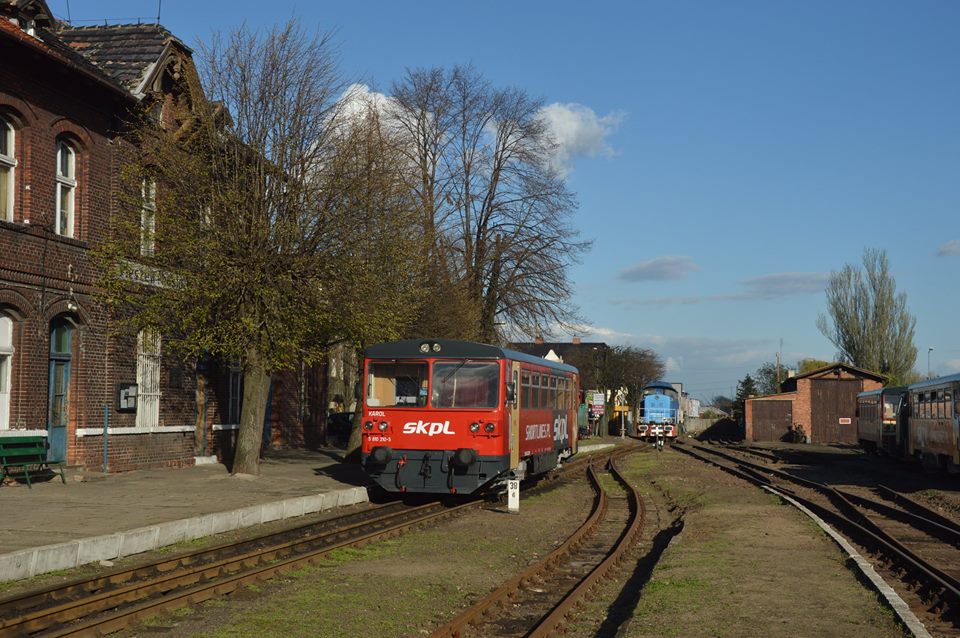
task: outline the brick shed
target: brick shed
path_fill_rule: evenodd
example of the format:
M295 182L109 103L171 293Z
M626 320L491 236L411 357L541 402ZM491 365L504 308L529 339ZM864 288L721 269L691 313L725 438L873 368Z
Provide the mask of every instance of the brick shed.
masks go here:
M746 439L754 441L771 441L784 440L791 426L795 424L801 426L808 440L814 443L857 443L856 416L856 397L858 393L881 388L885 379L882 375L846 364L835 363L786 380L781 385L782 392L778 394L747 399L745 403Z

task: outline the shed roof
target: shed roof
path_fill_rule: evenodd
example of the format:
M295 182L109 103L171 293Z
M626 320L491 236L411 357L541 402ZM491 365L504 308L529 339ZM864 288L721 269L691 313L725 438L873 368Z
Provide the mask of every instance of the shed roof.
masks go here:
M883 375L845 363L832 363L832 364L818 368L797 376L784 380L781 384L781 391L785 392L792 391L797 389L797 380L802 379L811 379L827 377L829 375L839 376L844 371L856 377L863 379L870 379L881 383L885 381L887 377Z

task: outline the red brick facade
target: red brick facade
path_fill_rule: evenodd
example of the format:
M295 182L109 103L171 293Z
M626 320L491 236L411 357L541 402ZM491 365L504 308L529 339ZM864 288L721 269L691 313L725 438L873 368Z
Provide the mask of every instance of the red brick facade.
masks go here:
M195 455L212 454L229 457L239 413L239 372L221 363L178 362L165 354L161 338L159 373L159 419L147 427L138 427L136 414L117 411L117 384L138 382L137 337L113 334L116 324L95 296L99 272L91 251L107 238L119 198L120 174L128 148L120 130L126 117L155 99L169 104L175 96L135 94L136 79L105 72L75 51L84 52L84 38L110 38L110 29L137 29L138 25L60 31L66 41L57 36L57 25L41 14L35 16L37 31L29 33L16 5L0 0L0 119L13 130L13 208L10 220L0 218L0 319L13 327L9 347L0 344L0 423L0 437L26 433L47 435L52 451L61 440L64 460L69 464L101 470L106 460L109 471L192 465ZM326 366L275 375L270 420L264 432L264 446L316 446L326 442ZM57 233L57 141L66 141L74 152L74 204L72 237ZM177 64L192 64L188 48L169 45L176 40L159 27L152 27L161 34L164 62L179 54ZM51 352L51 328L65 325L71 336L70 349L55 361ZM62 429L57 429L56 388L58 379L66 381ZM107 51L101 46L91 59L103 65ZM157 81L154 86L172 87L175 83ZM43 10L43 3L35 3L30 11Z

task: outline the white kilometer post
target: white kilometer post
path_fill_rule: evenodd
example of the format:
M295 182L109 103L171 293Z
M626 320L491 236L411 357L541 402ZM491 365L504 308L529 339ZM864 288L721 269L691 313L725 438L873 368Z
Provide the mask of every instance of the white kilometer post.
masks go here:
M512 513L519 513L519 485L520 481L517 479L510 479L508 482L508 511Z

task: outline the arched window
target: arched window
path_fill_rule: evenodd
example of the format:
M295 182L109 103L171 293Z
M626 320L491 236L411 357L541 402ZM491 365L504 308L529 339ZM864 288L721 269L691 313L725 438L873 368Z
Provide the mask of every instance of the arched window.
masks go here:
M8 429L10 424L9 417L11 389L12 365L12 360L14 352L13 343L13 323L10 317L0 314L0 430Z
M74 237L75 205L77 184L76 175L76 152L73 146L67 141L61 138L57 140L56 195L56 216L55 231L59 236Z
M137 374L138 394L136 418L136 427L155 427L159 425L161 352L161 341L160 336L157 332L150 330L143 330L138 334L137 343Z
M15 182L15 170L17 166L15 139L15 130L9 120L0 115L0 220L7 221L13 221Z

